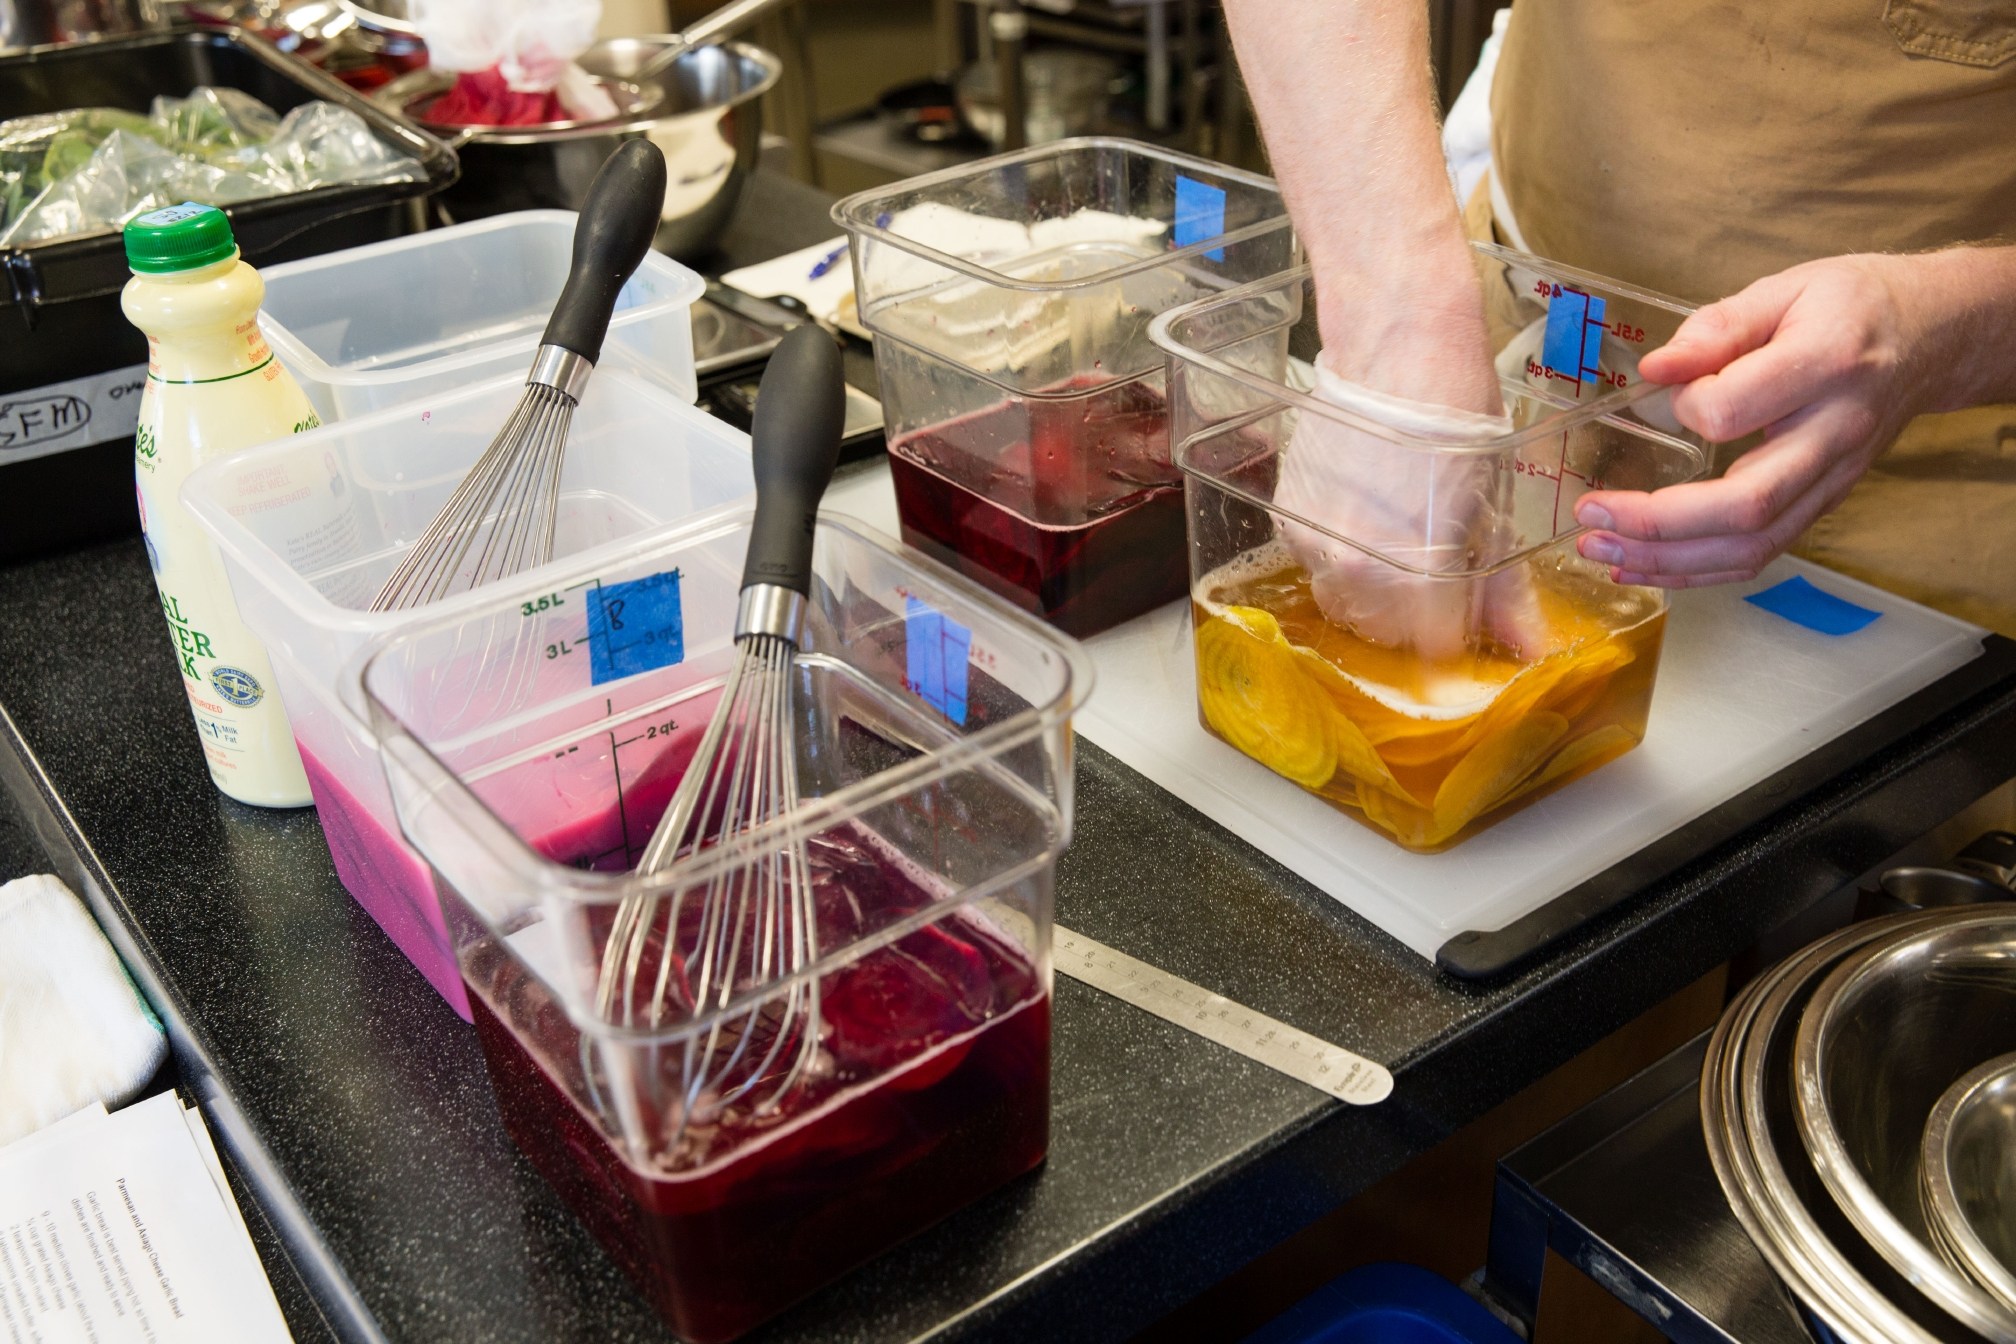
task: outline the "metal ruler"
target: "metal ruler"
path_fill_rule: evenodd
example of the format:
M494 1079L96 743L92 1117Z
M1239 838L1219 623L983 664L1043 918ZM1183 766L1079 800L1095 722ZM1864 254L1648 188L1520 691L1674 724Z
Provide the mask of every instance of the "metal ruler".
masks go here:
M1053 932L1053 963L1056 970L1350 1104L1369 1105L1383 1100L1392 1092L1392 1077L1385 1067L1058 925Z

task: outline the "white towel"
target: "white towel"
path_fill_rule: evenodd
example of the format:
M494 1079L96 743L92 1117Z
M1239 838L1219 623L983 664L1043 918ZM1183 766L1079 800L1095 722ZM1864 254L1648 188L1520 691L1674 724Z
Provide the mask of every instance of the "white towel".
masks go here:
M77 897L56 877L41 874L0 885L0 1146L94 1103L116 1106L135 1095L153 1076L168 1047L160 1024L140 997L113 950Z

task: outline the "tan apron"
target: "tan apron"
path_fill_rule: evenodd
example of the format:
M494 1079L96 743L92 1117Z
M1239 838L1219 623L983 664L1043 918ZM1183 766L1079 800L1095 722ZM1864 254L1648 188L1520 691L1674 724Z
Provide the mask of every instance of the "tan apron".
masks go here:
M1525 244L1538 254L1704 303L1801 261L1848 252L1921 250L1965 242L2016 241L2016 0L1518 0L1493 87L1494 172ZM1839 509L1811 528L1797 553L2016 637L2016 407L1999 406L1915 420ZM1482 189L1466 215L1475 236L1490 236L1490 210Z

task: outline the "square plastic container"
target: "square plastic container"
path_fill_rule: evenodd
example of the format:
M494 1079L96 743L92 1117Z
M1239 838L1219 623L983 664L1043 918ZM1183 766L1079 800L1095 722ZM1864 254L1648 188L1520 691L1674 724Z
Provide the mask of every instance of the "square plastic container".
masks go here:
M1671 416L1666 391L1642 389L1637 364L1644 354L1666 343L1695 308L1681 300L1495 244L1472 242L1483 285L1487 323L1501 378L1517 379L1565 408L1598 404L1609 411L1629 407L1629 415L1670 433L1684 433Z
M1187 307L1156 322L1155 338L1170 354L1170 402L1177 465L1185 472L1200 715L1208 731L1411 850L1435 851L1456 843L1637 745L1645 732L1667 603L1663 590L1619 585L1575 552L1574 502L1590 489L1655 489L1699 477L1708 463L1702 443L1658 429L1642 412L1661 403L1652 385L1612 386L1578 401L1558 379L1527 376L1518 350L1501 363L1501 388L1514 428L1495 440L1459 444L1406 433L1309 395L1319 345L1312 283L1305 269ZM1343 467L1312 511L1282 487L1296 450Z
M904 540L1072 634L1091 634L1180 596L1184 589L1180 476L1170 463L1161 355L1146 335L1158 313L1296 265L1300 254L1277 187L1270 179L1124 139L1073 139L996 157L849 197L834 206L834 218L849 232L861 321L872 333Z
M184 483L183 502L219 545L240 612L269 653L338 874L345 886L461 1015L470 1014L426 865L402 842L366 716L339 703L341 672L371 638L441 611L458 611L490 600L481 589L411 611L372 613L369 601L494 436L523 392L522 372L441 397L323 427L209 464ZM753 488L747 437L660 389L616 371L597 371L574 418L564 468L555 560L527 573L525 582L550 583L547 605L581 602L559 577L641 535L744 499ZM241 492L271 499L276 475L313 484L315 499L300 507L233 513Z
M982 592L845 519L821 519L792 713L801 805L765 827L688 855L649 879L630 871L692 758L728 669L749 515L744 512L566 569L557 586L595 602L540 610L534 586L428 620L382 642L360 673L402 827L435 871L503 1117L516 1142L685 1340L732 1339L842 1272L1041 1162L1047 1146L1051 905L1054 864L1071 831L1070 715L1090 688L1083 650ZM793 976L752 966L758 918L751 909L729 925L744 934L727 1003L697 1010L699 906L711 881L733 907L789 837L807 842L818 911L805 961ZM598 1002L604 953L625 898L659 898L634 993ZM672 900L683 900L675 947L684 955L657 1020L647 1007ZM786 1063L808 1039L818 1046L795 1087ZM817 1031L803 1027L807 987L817 986Z
M525 375L568 273L576 215L568 210L516 212L267 269L262 326L274 351L327 421L346 419L417 398L442 395L507 372ZM705 288L701 276L660 253L650 252L620 294L598 369L628 372L692 402L698 396L689 309Z

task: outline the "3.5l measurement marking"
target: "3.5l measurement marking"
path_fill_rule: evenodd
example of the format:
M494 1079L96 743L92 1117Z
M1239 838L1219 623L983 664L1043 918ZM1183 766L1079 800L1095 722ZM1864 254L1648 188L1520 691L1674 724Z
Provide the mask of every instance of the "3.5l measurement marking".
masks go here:
M1058 971L1353 1105L1369 1105L1387 1098L1394 1086L1389 1071L1380 1065L1058 925L1053 934L1053 965Z

